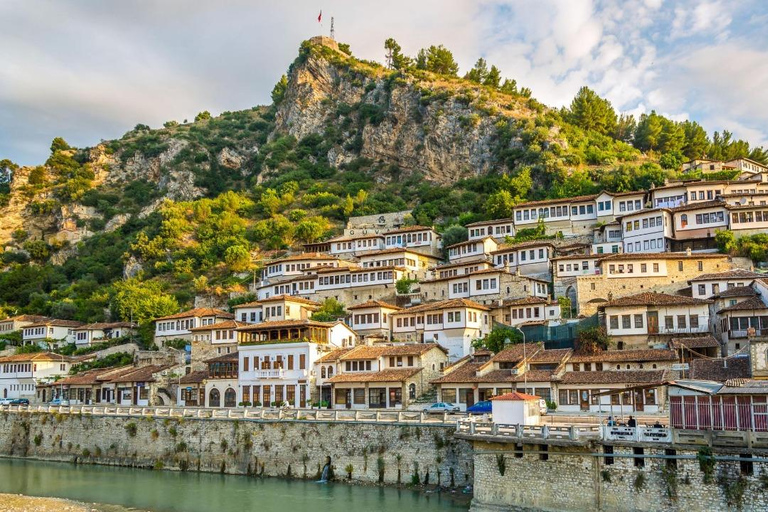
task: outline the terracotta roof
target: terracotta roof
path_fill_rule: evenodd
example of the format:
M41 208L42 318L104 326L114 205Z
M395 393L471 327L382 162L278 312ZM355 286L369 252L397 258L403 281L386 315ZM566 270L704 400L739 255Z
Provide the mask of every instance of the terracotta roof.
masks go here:
M635 350L609 350L593 354L582 354L574 353L568 362L570 363L593 362L642 362L665 361L678 361L678 356L674 351L666 349L639 349Z
M665 379L665 370L659 370L645 371L643 370L636 370L632 371L590 371L568 372L561 377L561 385L574 384L650 384L657 383L661 384Z
M710 201L697 202L670 208L669 207L669 211L677 213L677 212L681 212L718 207L725 207L725 202L721 200L712 200Z
M602 254L591 254L587 255L583 254L572 254L570 255L559 256L551 258L551 261L570 260L598 259L604 255Z
M180 318L199 317L204 317L213 316L223 318L234 318L234 315L225 311L215 308L195 308L193 309L167 316L156 318L155 321L162 320L167 320Z
M484 362L467 362L438 378L431 381L433 383L458 383L477 382L476 372L484 365L487 364Z
M525 305L548 304L549 300L545 298L528 296L528 297L519 298L513 299L504 299L501 306L516 306Z
M377 307L390 309L395 310L401 310L402 308L398 306L394 305L378 300L368 300L368 301L358 304L350 306L345 309L352 310L368 308L375 308Z
M520 392L515 391L501 395L491 398L492 401L535 401L540 400L540 397L538 396L531 395Z
M665 252L661 253L608 253L601 255L600 262L604 261L641 260L647 260L651 259L662 260L699 259L727 259L728 255L713 253L693 253L689 255L685 252Z
M707 359L701 358L693 359L690 363L690 378L697 380L707 380L719 382L724 382L730 379L745 378L749 378L751 374L750 358L746 357L732 357L728 358Z
M526 249L532 247L538 247L545 246L554 247L554 244L552 242L545 240L531 240L528 241L510 244L500 244L497 250L491 251L491 254L498 254L507 252L513 250Z
M415 225L413 226L409 226L398 228L391 230L385 232L384 234L387 235L417 231L433 230L431 227L419 225Z
M511 216L510 218L506 218L490 220L474 222L466 225L467 228L472 227L502 223L507 223L514 222L514 220Z
M367 239L374 238L385 238L383 234L370 233L372 234L362 234L358 236L354 235L342 235L332 238L326 240L325 243L332 243L346 241L351 241Z
M12 321L21 322L44 322L50 318L42 315L28 315L20 315L13 317L1 319L0 323Z
M529 363L533 364L550 363L559 363L572 354L573 350L569 348L563 349L553 349L537 351L533 357L529 357Z
M717 395L748 394L758 394L763 395L768 394L768 381L762 380L757 380L749 378L733 378L725 381L725 385L717 391Z
M136 368L131 372L126 373L108 380L114 383L147 382L152 382L155 380L153 375L169 368L169 366L154 365L144 366L145 367Z
M718 298L739 297L753 297L757 296L757 292L750 286L737 286L732 288L729 288L712 297Z
M638 294L625 297L618 298L604 304L600 307L616 307L639 306L658 306L667 305L671 306L684 305L702 305L711 303L713 301L706 299L700 299L684 296L650 292L643 292Z
M318 269L318 274L323 273L343 272L356 273L356 272L363 273L374 272L388 270L406 270L403 266L388 265L386 266L382 266L362 267L356 266L352 267L332 268Z
M521 362L524 357L531 358L535 356L543 347L543 343L518 343L499 352L491 358L491 362Z
M138 325L133 323L127 322L113 322L109 323L94 323L82 325L74 330L98 330L116 328L123 328L134 329L138 327Z
M670 339L670 346L675 349L690 348L688 349L707 348L720 348L720 343L712 336L694 336L688 337L674 338Z
M485 255L479 255L473 259L460 262L451 262L438 265L430 268L433 270L443 270L449 268L457 267L470 266L474 264L492 264Z
M461 298L463 299L450 299L442 301L432 302L410 307L391 315L408 314L419 313L443 309L456 308L471 308L489 312L490 308L471 300Z
M354 372L337 374L326 382L334 383L381 382L403 382L420 372L423 368L413 368L411 369L387 369L376 372Z
M289 327L301 327L305 326L316 327L333 327L337 322L322 322L304 319L302 320L291 320L269 321L256 324L247 324L237 329L239 331L260 330Z
M234 351L226 354L221 355L205 360L206 363L217 362L238 362L239 360L238 352Z
M191 332L202 332L211 331L217 329L235 329L242 326L249 325L246 323L233 320L227 320L211 324L190 329Z
M436 343L401 343L392 345L377 345L369 346L363 345L356 347L352 350L343 354L338 358L341 360L376 359L380 357L397 356L419 356L435 348L437 348L447 353L447 349Z
M710 281L738 279L756 279L765 277L765 275L742 269L736 269L717 273L704 274L696 277L689 280L689 282L704 281Z
M763 310L768 309L768 305L765 304L760 297L756 296L751 298L750 298L719 310L718 313L738 311L748 311Z
M74 358L49 352L35 352L37 353L20 354L16 354L4 357L0 357L0 363L22 362L47 361L62 362L60 361L71 362L75 360Z
M335 362L339 360L341 356L352 350L355 347L346 347L348 348L343 348L330 351L318 359L317 358L316 363L324 363Z
M180 384L199 384L207 380L208 376L208 370L202 370L200 371L195 371L185 375L180 378Z
M315 306L321 306L318 302L302 298L298 296L294 296L284 294L262 299L255 302L259 303L263 303L278 302L284 301L297 303Z
M490 240L496 243L492 236L486 236L480 239L476 239L468 240L449 245L445 249L449 249L466 245L470 244L479 243L485 242L486 240Z
M333 256L323 253L301 253L303 254L293 255L289 256L270 261L265 262L265 265L270 265L289 261L310 260L337 260L337 258Z
M440 260L440 258L427 254L421 253L410 248L391 248L382 250L370 252L364 254L359 257L360 260L373 256L406 252L412 254L420 256L437 260Z
M535 201L531 201L515 205L515 209L520 208L524 208L529 206L549 204L558 203L563 203L582 202L596 199L599 194L595 194L591 195L576 196L568 198L551 199Z
M59 327L78 327L83 325L83 323L78 321L55 319L47 319L42 321L30 324L24 327L50 326Z
M95 385L102 381L98 377L106 375L114 371L116 368L106 368L104 369L96 369L76 374L56 381L55 385Z

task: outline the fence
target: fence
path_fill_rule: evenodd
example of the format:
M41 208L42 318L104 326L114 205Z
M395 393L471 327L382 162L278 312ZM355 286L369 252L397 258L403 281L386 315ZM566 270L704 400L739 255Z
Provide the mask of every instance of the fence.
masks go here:
M0 405L0 411L23 413L42 413L126 417L196 418L205 419L273 421L359 422L366 423L413 424L435 426L455 426L458 417L447 413L437 414L427 414L420 411L379 411L357 410L299 409L256 408L252 409L244 408L187 408L165 407L74 405L70 406L36 405L30 406Z

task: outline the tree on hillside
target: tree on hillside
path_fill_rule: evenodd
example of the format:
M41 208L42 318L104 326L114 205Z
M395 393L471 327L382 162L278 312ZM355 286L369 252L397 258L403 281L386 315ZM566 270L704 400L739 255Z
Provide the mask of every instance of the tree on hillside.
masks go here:
M203 120L207 120L211 118L211 116L210 112L206 110L199 113L195 116L195 122L197 122Z
M457 243L463 242L468 240L468 231L465 227L458 225L452 225L445 229L442 234L442 240L444 248Z
M388 38L385 42L384 46L387 51L386 56L387 68L398 70L405 69L410 66L410 58L402 54L402 47L392 38Z
M131 320L140 324L150 322L155 318L172 314L179 312L179 305L176 299L171 295L164 293L160 284L154 281L142 281L137 278L117 281L113 284L112 307L112 313L122 320L127 321Z
M232 245L225 250L224 259L229 268L233 272L243 272L249 270L251 266L251 257L249 249L242 245Z
M701 158L705 156L710 143L707 133L696 121L685 121L682 123L685 136L685 142L682 149L683 154L686 158L691 159Z
M67 150L71 148L67 142L63 138L59 137L55 137L52 141L50 149L52 153L59 151Z
M456 76L458 72L458 66L451 51L446 48L442 45L436 46L433 45L428 48L420 50L417 57L416 68L423 69L438 74Z
M516 80L512 79L505 79L503 83L500 87L500 90L502 93L515 95L519 93Z
M589 88L585 86L578 91L571 104L568 115L568 120L572 123L581 128L587 130L592 130L604 135L610 135L615 132L617 121L617 117L615 112L609 101L602 98Z
M487 75L483 81L483 85L489 86L495 89L499 89L501 78L501 74L499 69L494 65L492 65Z
M662 132L664 128L662 118L653 110L650 114L642 114L638 123L635 133L635 147L643 151L655 150L659 147Z
M637 123L633 115L629 114L630 115L621 114L618 119L613 135L614 139L630 144L634 142L635 131L637 126Z
M477 83L483 83L488 75L488 70L486 62L484 58L479 58L471 70L465 74L464 78L470 81Z
M575 352L582 354L595 354L607 350L610 345L611 341L604 327L595 327L579 331L576 338L574 346Z
M524 340L522 333L519 330L504 326L498 326L493 329L485 338L473 340L472 344L475 349L487 349L494 353L497 353L512 345L520 343Z
M312 314L311 319L317 321L330 322L340 320L346 317L347 315L344 304L341 303L331 296L323 301L319 309Z
M282 75L274 87L271 93L271 98L274 105L278 105L283 99L287 90L288 84L286 75Z
M513 208L516 203L511 193L507 190L499 190L489 196L485 203L484 207L485 211L492 219L505 218L511 217L513 213Z

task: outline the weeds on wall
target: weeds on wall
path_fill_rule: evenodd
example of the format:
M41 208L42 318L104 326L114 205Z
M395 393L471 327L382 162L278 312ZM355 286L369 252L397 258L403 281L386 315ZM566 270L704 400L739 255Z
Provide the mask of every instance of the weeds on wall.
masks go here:
M497 454L496 456L496 460L500 476L504 476L506 469L506 464L504 454Z
M709 447L703 447L698 450L697 457L700 469L703 474L703 481L705 484L709 484L713 482L713 478L715 466L716 463L711 450Z
M635 491L637 492L641 491L644 487L646 482L646 477L644 473L643 472L639 472L636 476L634 481L633 484Z
M673 501L677 499L678 481L677 476L677 472L675 468L669 465L665 465L662 470L662 478L665 485L665 491L668 498Z

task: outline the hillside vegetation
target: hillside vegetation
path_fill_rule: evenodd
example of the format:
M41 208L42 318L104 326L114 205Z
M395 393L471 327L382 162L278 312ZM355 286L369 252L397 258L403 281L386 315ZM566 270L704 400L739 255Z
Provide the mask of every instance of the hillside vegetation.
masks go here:
M694 157L731 158L744 155L765 162L765 151L716 132L711 139L696 122L675 122L653 113L637 119L617 115L609 103L584 87L568 109L548 108L531 97L531 92L481 59L462 79L450 51L438 45L425 49L413 58L405 57L394 40L385 43L386 65L355 59L346 45L333 48L304 41L295 60L272 92L272 105L216 116L201 111L192 122L168 121L160 130L139 124L120 139L104 142L93 148L71 148L61 137L52 141L50 158L41 166L21 168L6 160L0 161L0 242L3 246L0 280L0 314L34 313L84 321L132 319L142 322L192 304L195 295L220 303L232 293L243 293L264 259L338 233L349 216L413 209L413 223L432 224L460 239L460 226L476 220L510 215L513 204L526 200L648 188L675 177L681 162Z

